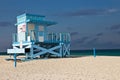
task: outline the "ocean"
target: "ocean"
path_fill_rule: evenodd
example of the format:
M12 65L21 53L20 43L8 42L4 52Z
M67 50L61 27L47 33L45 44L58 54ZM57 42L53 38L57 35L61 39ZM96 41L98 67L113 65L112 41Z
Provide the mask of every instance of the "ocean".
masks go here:
M96 56L120 56L120 49L96 49ZM93 50L71 50L70 53L71 55L80 56L92 56L93 54ZM7 53L5 52L1 52L0 55L7 55Z
M96 49L96 50L95 53L96 51L96 56L120 56L120 49ZM71 50L71 55L82 56L90 56L94 55L93 52L93 50Z

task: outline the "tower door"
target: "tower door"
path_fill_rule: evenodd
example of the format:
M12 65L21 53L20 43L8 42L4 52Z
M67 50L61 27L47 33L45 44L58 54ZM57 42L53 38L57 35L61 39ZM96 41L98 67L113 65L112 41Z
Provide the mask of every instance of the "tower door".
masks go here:
M30 36L32 40L36 40L35 33L34 29L35 31L35 25L33 24L28 24L28 37L29 39L27 40L30 40Z
M17 31L18 35L17 40L18 42L22 41L26 41L26 23L21 23L23 24L19 24L17 28L18 30Z
M44 30L45 27L41 25L40 27L39 25L39 40L40 42L44 42L45 38L45 28Z

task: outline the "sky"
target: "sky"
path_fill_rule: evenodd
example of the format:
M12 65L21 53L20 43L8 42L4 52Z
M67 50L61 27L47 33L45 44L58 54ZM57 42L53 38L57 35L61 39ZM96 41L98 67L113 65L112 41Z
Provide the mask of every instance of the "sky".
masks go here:
M46 17L46 20L55 21L59 24L48 27L49 32L69 32L71 35L71 50L79 50L96 48L99 49L120 49L120 5L120 0L0 0L0 52L5 51L12 46L12 34L15 33L16 33L16 26L13 25L16 23L16 16L20 15L24 13L38 14L47 16Z

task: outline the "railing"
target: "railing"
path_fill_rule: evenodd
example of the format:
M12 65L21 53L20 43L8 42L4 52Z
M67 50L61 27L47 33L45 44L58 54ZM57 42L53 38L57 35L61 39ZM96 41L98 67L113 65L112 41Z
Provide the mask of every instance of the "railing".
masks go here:
M45 39L47 39L44 41L53 42L70 42L70 34L68 33L47 33L47 35Z
M28 41L27 36L28 35L24 32L25 33L17 34L19 33L14 33L13 36L13 42L17 42L24 41Z
M36 42L70 42L70 34L68 33L55 33L51 32L53 33L44 32L38 31L40 32L31 31L31 37L30 35L31 39L32 40Z
M68 33L54 33L42 32L38 32L32 31L31 30L30 35L29 35L25 33L24 33L20 34L22 33L17 34L13 34L13 42L27 41L41 42L65 42L63 43L67 42L65 43L70 42L70 34Z

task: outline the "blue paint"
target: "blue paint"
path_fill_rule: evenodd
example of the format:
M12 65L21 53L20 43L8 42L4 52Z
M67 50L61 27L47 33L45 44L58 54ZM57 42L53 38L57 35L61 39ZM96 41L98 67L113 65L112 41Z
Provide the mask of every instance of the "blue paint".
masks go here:
M97 49L93 48L93 53L95 59L96 56L96 50Z

